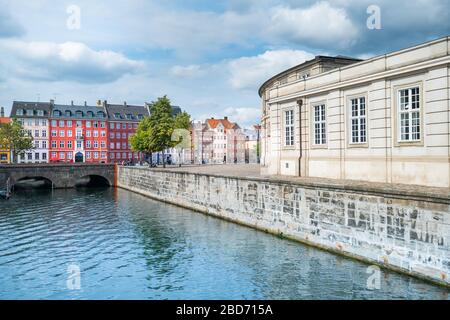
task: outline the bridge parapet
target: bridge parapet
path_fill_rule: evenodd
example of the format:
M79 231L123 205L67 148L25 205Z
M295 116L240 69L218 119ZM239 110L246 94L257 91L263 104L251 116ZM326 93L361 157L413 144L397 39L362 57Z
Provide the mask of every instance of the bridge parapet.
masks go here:
M11 185L14 185L18 181L25 178L44 178L49 180L52 182L53 188L74 188L77 180L87 176L99 176L105 178L111 186L115 186L115 164L79 164L75 163L73 164L26 164L0 165L0 187L5 186L7 178L11 178Z

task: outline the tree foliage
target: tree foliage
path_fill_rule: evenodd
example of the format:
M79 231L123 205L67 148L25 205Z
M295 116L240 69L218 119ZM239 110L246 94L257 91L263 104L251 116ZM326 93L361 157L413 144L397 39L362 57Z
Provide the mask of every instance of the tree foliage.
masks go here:
M152 144L151 135L151 131L150 120L148 116L140 122L135 134L130 138L131 146L133 151L138 152L151 153L155 151L155 149Z
M174 129L174 124L175 124L171 106L170 101L167 97L168 96L164 96L159 98L155 101L150 104L150 117L149 117L151 136L151 143L154 148L154 151L159 151L163 152L163 164L164 162L164 150L168 148L172 147L172 143L171 136Z
M9 149L12 154L12 162L16 164L18 156L22 154L26 151L34 149L33 144L33 138L29 136L23 128L22 124L16 119L13 119L13 121L9 123L1 124L0 127L0 145L2 145L2 148Z
M186 112L181 112L175 117L174 122L174 130L172 134L172 139L173 147L180 149L187 149L191 147L191 139L190 132L191 122L190 115Z
M175 117L173 116L171 103L167 96L163 96L150 104L150 116L143 119L140 123L136 132L136 134L131 137L131 144L133 151L138 151L146 153L150 155L155 152L163 152L163 164L165 167L165 158L164 153L166 149L173 147L180 141L172 141L172 136L175 129L181 128L185 128L189 129L190 123L190 116L185 112L181 113Z

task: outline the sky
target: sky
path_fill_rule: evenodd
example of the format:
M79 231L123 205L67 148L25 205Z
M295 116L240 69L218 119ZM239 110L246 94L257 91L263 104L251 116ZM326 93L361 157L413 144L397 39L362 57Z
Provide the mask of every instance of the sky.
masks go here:
M54 98L57 103L94 104L99 99L114 103L143 104L165 94L195 119L226 116L245 127L259 122L262 106L257 90L263 82L275 74L319 55L345 55L363 59L408 47L441 37L450 35L450 0L335 0L323 1L301 0L148 0L0 0L0 103L9 115L13 101L48 101ZM380 29L368 29L367 20L371 17L373 5L380 9Z

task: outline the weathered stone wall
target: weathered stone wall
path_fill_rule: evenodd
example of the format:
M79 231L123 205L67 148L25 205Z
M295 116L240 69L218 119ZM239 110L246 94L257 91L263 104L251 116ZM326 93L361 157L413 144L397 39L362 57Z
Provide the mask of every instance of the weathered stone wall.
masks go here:
M277 181L261 178L252 179L168 171L163 170L131 167L118 167L118 186L157 199L196 210L300 241L328 250L380 265L450 286L450 222L449 203L403 199L387 194L369 194L363 191L359 192L321 187L314 188L293 182Z

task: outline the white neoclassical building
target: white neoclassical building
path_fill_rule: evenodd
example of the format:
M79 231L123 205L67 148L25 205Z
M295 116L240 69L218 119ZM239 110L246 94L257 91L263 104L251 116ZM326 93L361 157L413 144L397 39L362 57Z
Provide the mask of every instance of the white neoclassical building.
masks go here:
M443 187L450 187L450 38L446 37L413 47L361 61L343 57L319 57L278 74L264 83L259 91L263 103L261 161L263 174L276 174L309 177L361 180L378 182L412 184Z

